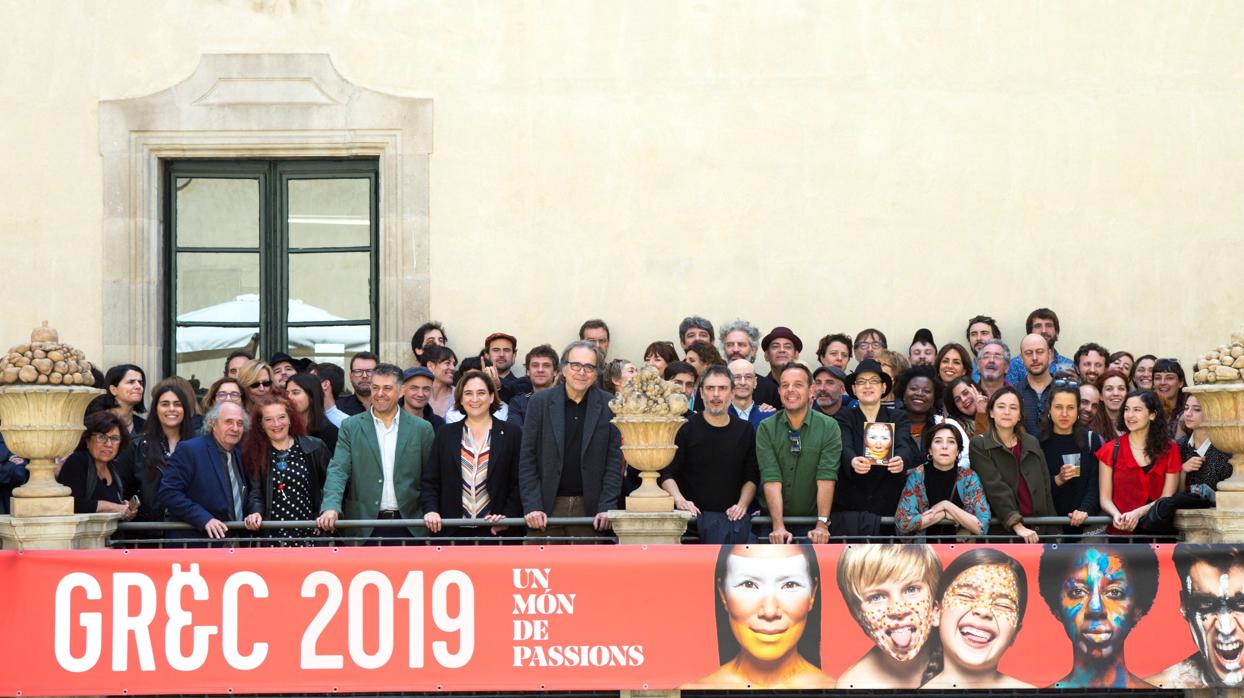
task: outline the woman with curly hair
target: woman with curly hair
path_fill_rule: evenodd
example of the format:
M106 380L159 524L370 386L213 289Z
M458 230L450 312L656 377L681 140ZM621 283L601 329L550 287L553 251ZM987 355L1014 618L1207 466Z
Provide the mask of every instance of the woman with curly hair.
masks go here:
M1096 454L1099 464L1099 496L1101 509L1114 519L1108 533L1128 535L1134 532L1149 533L1167 533L1170 529L1169 519L1173 520L1172 497L1178 490L1181 465L1179 449L1167 435L1165 412L1157 395L1149 391L1134 391L1126 397L1117 427L1122 435L1102 445ZM1164 502L1154 510L1159 501Z

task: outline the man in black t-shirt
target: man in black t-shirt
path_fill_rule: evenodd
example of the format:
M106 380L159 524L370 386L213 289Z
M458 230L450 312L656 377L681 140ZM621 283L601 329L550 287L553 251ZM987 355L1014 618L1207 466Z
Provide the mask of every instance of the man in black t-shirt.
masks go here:
M759 474L756 456L754 431L749 423L728 413L733 389L733 376L725 366L707 367L700 383L700 411L691 415L675 436L677 448L673 461L661 474L661 486L674 497L676 507L698 517L697 524L700 542L712 544L751 543L751 516L748 510L756 493Z

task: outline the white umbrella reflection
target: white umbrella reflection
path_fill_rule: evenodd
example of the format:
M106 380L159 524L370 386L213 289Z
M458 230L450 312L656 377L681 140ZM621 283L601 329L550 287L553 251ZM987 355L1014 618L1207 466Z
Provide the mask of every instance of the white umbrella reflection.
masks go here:
M207 323L236 322L253 323L255 327L179 327L176 331L176 346L178 355L196 354L222 352L251 347L258 331L259 313L259 294L243 294L230 301L183 313L177 317L178 322L196 322ZM320 327L293 327L288 330L290 353L309 355L317 353L317 346L322 348L326 345L344 348L345 353L370 350L370 328L366 326L324 326ZM323 309L296 299L289 299L287 322L332 322L346 320Z

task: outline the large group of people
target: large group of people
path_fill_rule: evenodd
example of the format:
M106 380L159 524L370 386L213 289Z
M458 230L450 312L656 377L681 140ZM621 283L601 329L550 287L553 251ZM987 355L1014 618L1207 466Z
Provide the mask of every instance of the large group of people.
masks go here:
M404 369L368 352L355 353L344 367L279 353L265 361L240 350L232 353L201 399L184 378L165 378L146 396L146 375L138 365L116 365L99 378L106 393L89 407L80 448L65 461L58 478L73 490L77 511L115 511L132 520L188 522L196 536L225 537L229 521L259 530L265 521L307 521L307 529L278 527L266 534L294 545L354 520L423 520L425 526L353 528L343 534L366 540L424 535L487 538L590 535L610 528L608 514L639 480L626 463L608 402L642 366L651 366L685 393L691 405L674 460L659 478L679 509L693 513L700 541L715 543L827 541L834 537L909 536L923 540L991 535L1031 542L1094 532L1088 517L1109 516L1107 533L1146 536L1170 534L1177 509L1214 506L1217 484L1231 475L1230 457L1208 441L1199 402L1183 392L1186 377L1179 361L1084 344L1069 358L1056 351L1060 325L1056 312L1043 307L1030 313L1015 357L993 318L981 315L967 321L963 342L937 343L929 330L917 331L906 351L893 349L881 329L826 334L805 363L803 340L786 326L762 332L740 319L717 330L706 318L690 316L679 324L677 342L653 341L637 361L609 357L610 331L604 320L588 320L561 353L546 343L523 352L523 376L514 371L521 351L516 337L503 331L487 335L480 349L459 361L440 322L425 323L411 337L416 365ZM0 479L14 480L14 458L4 461ZM501 519L524 519L525 526L502 527ZM769 370L759 375L755 362L762 353ZM568 517L591 525L553 525ZM769 516L770 524L752 526L755 515Z

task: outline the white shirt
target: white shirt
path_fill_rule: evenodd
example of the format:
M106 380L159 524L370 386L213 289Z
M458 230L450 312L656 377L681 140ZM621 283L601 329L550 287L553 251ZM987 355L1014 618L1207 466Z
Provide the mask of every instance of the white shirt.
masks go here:
M399 510L394 483L394 471L400 414L394 414L391 427L386 428L383 421L375 416L374 410L368 409L372 417L377 435L379 448L382 460L383 483L380 504L380 510Z
M738 414L739 418L745 421L749 421L750 415L752 411L756 406L753 400L748 406L745 410L740 410L735 404L735 409Z
M341 424L349 415L341 411L335 404L325 410L325 416L333 425L339 428Z

